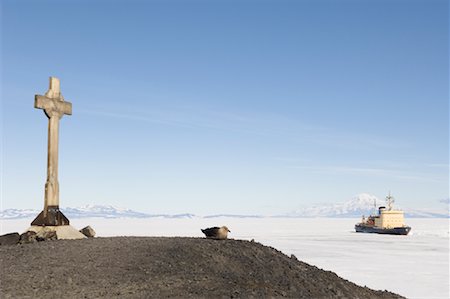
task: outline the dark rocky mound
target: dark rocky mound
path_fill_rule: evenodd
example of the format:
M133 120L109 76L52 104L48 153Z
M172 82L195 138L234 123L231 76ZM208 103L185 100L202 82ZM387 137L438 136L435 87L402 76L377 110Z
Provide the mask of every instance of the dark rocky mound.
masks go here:
M62 240L6 246L0 246L0 298L162 298L167 297L188 298L264 298L279 297L302 298L403 298L386 291L375 291L365 287L361 287L339 277L335 273L322 270L287 256L272 248L253 242L234 240L221 241L195 238L116 237L79 240Z

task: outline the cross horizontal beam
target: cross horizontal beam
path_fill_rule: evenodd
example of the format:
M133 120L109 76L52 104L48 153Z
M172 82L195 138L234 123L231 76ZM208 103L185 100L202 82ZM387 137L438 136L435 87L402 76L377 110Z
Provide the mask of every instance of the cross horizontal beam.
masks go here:
M72 104L69 102L61 101L60 99L45 97L47 96L35 95L35 103L34 107L36 108L45 110L45 112L49 118L51 114L55 112L61 115L61 116L65 114L68 115L72 115Z

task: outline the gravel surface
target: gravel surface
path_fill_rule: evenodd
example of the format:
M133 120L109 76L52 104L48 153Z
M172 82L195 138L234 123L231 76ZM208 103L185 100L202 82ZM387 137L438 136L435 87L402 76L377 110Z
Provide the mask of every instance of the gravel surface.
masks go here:
M322 270L287 256L273 248L254 242L238 240L214 240L197 238L141 237L116 237L112 238L96 238L81 240L60 240L18 245L0 246L0 298L182 298L276 298L280 297L301 298L404 298L386 291L375 291L365 287L361 287L339 277L335 273Z

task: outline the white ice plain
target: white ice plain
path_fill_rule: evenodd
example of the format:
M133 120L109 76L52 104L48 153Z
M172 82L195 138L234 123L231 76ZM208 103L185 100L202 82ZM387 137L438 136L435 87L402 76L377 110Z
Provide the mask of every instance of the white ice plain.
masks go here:
M228 237L236 239L254 240L265 245L271 246L289 255L294 254L298 259L323 269L335 272L340 276L357 284L375 289L388 290L410 298L449 298L449 219L407 219L407 223L413 228L409 236L400 236L354 233L353 226L359 219L309 218L219 218L170 219L157 218L133 219L129 218L115 219L89 218L71 220L71 225L79 229L90 224L100 237L113 236L180 236L203 237L200 228L227 225L231 231ZM0 220L0 234L17 231L22 232L28 227L32 219Z

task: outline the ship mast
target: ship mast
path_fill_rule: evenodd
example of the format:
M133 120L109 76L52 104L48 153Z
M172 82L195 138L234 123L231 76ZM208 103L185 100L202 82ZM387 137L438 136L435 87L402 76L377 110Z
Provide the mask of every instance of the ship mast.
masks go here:
M390 195L386 196L386 202L388 206L388 210L392 210L392 206L395 201L393 195L392 197L390 192L389 190L389 194Z

